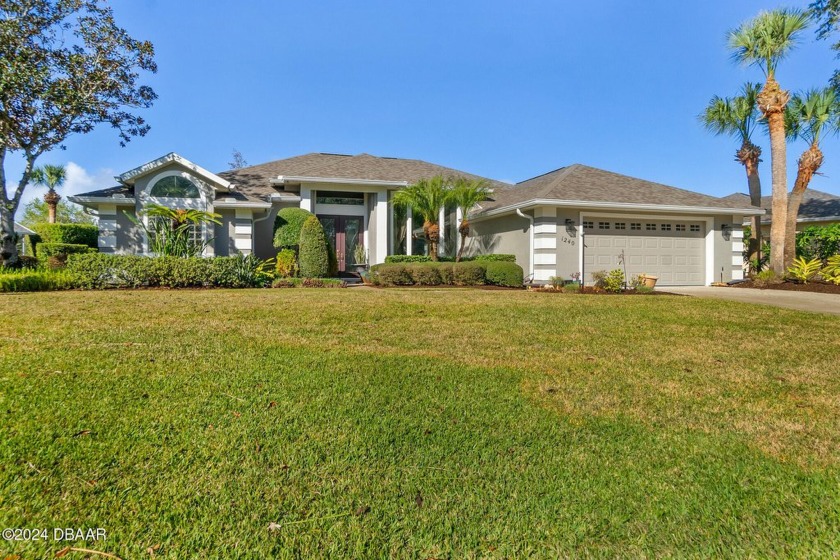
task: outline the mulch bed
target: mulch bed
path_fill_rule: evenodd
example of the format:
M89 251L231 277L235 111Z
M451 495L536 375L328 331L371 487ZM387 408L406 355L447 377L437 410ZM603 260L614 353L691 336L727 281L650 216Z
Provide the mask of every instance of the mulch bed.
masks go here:
M656 290L648 292L638 292L634 290L629 290L618 292L609 292L591 287L584 287L576 292L565 292L560 290L532 288L529 290L541 293L570 294L602 295L611 296L636 296L683 295Z
M748 288L768 290L777 290L836 294L840 295L840 285L838 285L822 282L814 281L804 284L788 281L780 283L775 283L767 284L761 283L757 284L751 280L728 286L736 288Z

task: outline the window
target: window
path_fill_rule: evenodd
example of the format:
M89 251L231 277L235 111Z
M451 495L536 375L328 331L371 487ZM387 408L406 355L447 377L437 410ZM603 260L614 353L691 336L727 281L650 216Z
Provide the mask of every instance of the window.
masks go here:
M671 231L672 227L672 225L670 224L661 224L660 226L660 230L663 231Z
M357 205L364 205L364 193L358 192L324 191L316 191L316 204Z
M155 197L180 198L200 198L200 194L198 188L189 180L181 176L169 176L161 179L155 183L150 192L150 196Z
M583 225L584 229L593 229L594 227L594 222L590 221L583 221Z
M690 227L690 231L693 232L700 232L700 225L696 224L691 224Z
M610 223L608 222L599 222L598 228L601 230L609 230L610 228Z
M163 229L167 230L171 227L170 222L167 218L159 217L149 217L149 243L150 247L154 246L157 240L157 233L159 229ZM188 233L187 237L190 243L197 245L203 244L202 228L202 224L192 223L187 233Z
M626 228L626 223L620 222L616 222L615 225L615 229L618 230L625 230Z
M679 232L683 232L686 231L686 225L684 224L676 224L675 226L675 230Z
M641 230L641 224L639 223L631 223L630 228L632 230Z
M655 224L647 223L646 226L646 231L654 231L656 230L656 226Z

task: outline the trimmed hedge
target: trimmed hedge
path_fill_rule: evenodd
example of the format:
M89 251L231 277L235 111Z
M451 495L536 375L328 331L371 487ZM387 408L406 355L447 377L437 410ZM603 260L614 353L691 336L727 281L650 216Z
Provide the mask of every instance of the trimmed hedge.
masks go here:
M461 262L467 262L471 261L482 262L516 262L516 255L508 254L489 254L485 255L479 255L461 258ZM385 263L405 263L432 262L432 259L426 255L390 255L385 258ZM454 262L455 259L451 257L440 257L439 262Z
M0 274L0 292L19 292L52 291L58 290L71 289L75 287L75 282L73 276L65 272L42 272L25 271L16 273Z
M310 215L301 229L299 245L299 272L302 277L318 278L328 276L330 272L330 260L325 231L316 216Z
M309 217L314 216L310 211L297 207L288 207L279 210L275 220L274 229L274 246L278 248L290 248L297 249L300 239L303 226Z
M512 262L500 261L489 261L484 263L486 271L486 281L490 284L509 287L521 287L524 282L524 276L523 269L518 265Z
M96 226L89 224L65 223L40 223L32 226L32 230L38 234L37 244L61 244L82 245L93 248L98 248L98 237L99 231Z
M497 262L464 262L456 263L442 262L389 263L374 265L370 271L370 279L373 284L381 286L399 286L414 285L423 286L446 285L473 286L487 284L511 287L521 287L523 283L523 270L517 264L505 261Z
M97 252L97 249L84 244L61 243L51 242L43 242L37 244L37 254L39 258L44 259L61 255L65 255L94 252Z
M264 261L252 255L244 256L205 258L153 257L93 253L72 255L68 258L67 271L72 275L77 286L86 289L155 287L181 288L209 286L231 288L260 287L267 285L271 281L270 261Z
M396 263L410 263L427 262L431 262L432 260L429 256L423 255L388 255L385 259L385 264Z
M297 275L298 269L297 256L294 250L290 249L283 249L278 252L276 259L276 271L278 276L283 277L293 277Z
M470 260L478 262L508 262L515 263L516 259L515 255L511 254L488 254L484 255L477 255L471 258Z

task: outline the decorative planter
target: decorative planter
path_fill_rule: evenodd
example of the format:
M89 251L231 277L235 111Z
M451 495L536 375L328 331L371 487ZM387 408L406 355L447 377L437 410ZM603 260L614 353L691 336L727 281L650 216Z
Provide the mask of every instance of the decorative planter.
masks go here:
M658 278L659 277L653 276L641 275L639 278L642 282L644 286L650 288L654 288L657 282Z

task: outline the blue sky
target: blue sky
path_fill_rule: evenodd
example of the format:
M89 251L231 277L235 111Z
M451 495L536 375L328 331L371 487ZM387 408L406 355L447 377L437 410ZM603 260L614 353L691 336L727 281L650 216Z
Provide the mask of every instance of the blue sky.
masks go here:
M760 70L735 66L726 49L725 32L762 10L781 6L763 0L680 2L669 0L578 2L568 0L484 1L224 2L213 0L126 0L113 2L118 20L136 37L153 41L160 72L147 80L160 96L153 109L143 112L153 130L122 149L113 131L104 126L90 134L71 138L65 151L50 152L41 162L71 163L70 193L110 186L112 176L172 150L215 172L226 169L234 146L253 164L315 151L418 158L501 180L518 181L576 162L716 195L745 190L744 170L733 161L735 142L705 133L696 118L713 94L733 95L745 80L761 81ZM823 85L840 62L825 42L806 32L802 45L779 67L778 78L784 87L794 90ZM840 154L836 137L825 142L825 177L815 177L811 187L840 194ZM769 151L765 137L758 135L766 153L762 179L769 193ZM791 176L804 145L794 143L788 151ZM805 7L808 2L790 2L783 5Z

